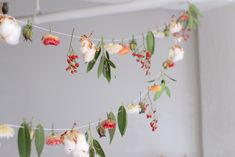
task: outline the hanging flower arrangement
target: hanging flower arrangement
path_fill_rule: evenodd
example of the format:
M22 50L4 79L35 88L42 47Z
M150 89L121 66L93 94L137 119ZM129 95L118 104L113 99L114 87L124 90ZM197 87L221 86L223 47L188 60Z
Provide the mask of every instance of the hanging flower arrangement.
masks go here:
M175 17L163 29L151 30L141 36L144 38L142 44L138 43L135 37L126 43L124 42L118 43L110 42L106 42L103 37L100 40L96 45L92 42L92 34L88 35L83 34L80 38L80 51L82 58L87 65L87 72L91 71L97 62L98 66L97 71L98 78L102 76L109 82L113 79L113 71L117 67L111 59L110 54L126 55L131 54L143 70L146 75L150 75L151 63L155 54L155 38L171 37L175 40L175 44L169 49L169 53L166 59L162 64L163 68L159 77L152 80L148 81L147 93L140 97L139 103L131 103L127 105L120 105L116 113L111 112L107 113L107 117L97 122L91 124L96 126L96 130L99 137L106 138L109 136L109 143L111 144L115 136L116 130L118 130L121 136L124 136L127 130L128 113L133 114L145 115L150 127L153 132L158 129L158 111L155 102L164 94L169 97L171 97L171 92L169 87L169 83L177 81L165 73L168 69L174 67L176 63L182 60L184 56L184 51L180 44L181 41L186 41L189 37L188 33L198 25L198 18L200 13L196 6L190 3L188 10L181 13L179 17ZM20 157L30 157L33 142L35 146L37 155L39 157L43 154L44 144L51 145L49 146L63 144L65 151L66 152L74 157L93 157L97 155L101 157L105 157L105 153L99 142L92 133L90 122L88 129L84 134L73 125L72 129L66 129L67 131L57 135L52 128L52 134L49 134L45 139L45 132L44 127L39 123L35 128L30 121L30 123L24 121L19 127L18 134L18 148ZM20 38L21 28L15 19L16 18L6 15L0 15L0 39L9 44L13 45L18 43ZM80 65L78 61L79 56L73 48L72 43L74 36L74 29L73 29L67 54L67 66L65 70L73 74L77 73ZM43 36L42 41L43 45L49 45L56 46L60 44L60 38L52 34L50 29L49 33ZM0 124L0 138L9 138L14 136L14 129L6 124ZM32 41L33 31L33 26L29 21L23 28L22 34L26 42L27 41Z

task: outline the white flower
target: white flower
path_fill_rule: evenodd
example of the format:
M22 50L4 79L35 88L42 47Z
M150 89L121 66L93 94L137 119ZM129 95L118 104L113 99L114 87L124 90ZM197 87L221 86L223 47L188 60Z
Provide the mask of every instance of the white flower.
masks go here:
M115 54L119 53L119 52L123 47L123 46L119 44L110 43L105 45L104 44L104 48L111 54Z
M161 31L157 30L154 30L153 33L156 38L164 38L165 37L165 33Z
M127 112L133 114L140 113L141 111L141 106L138 104L129 104L126 108Z
M77 137L77 141L75 142L74 140L68 139L64 139L64 143L65 151L67 154L72 154L73 157L89 157L89 145L86 140L85 135L79 133Z
M96 52L96 49L95 44L90 41L89 38L84 35L81 37L80 44L80 50L84 59L85 62L89 62L93 60Z
M21 33L21 28L20 26L15 19L16 18L6 15L0 15L0 38L1 38L9 44L11 45L15 45L18 44Z
M184 51L182 47L178 45L175 45L171 47L169 51L168 60L169 60L175 63L176 62L182 60L183 60L184 55Z
M0 138L12 138L14 135L14 129L9 126L5 124L0 124Z
M173 20L170 24L170 31L172 34L177 33L183 30L181 29L183 28L181 23L174 21Z

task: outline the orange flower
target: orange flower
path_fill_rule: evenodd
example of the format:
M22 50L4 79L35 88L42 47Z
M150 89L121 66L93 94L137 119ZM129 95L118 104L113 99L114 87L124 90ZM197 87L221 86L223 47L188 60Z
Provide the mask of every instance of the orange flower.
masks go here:
M128 53L129 51L129 46L127 45L122 45L123 47L119 52L120 55L124 55Z
M57 145L62 144L62 141L60 136L58 135L53 134L49 136L48 135L46 142L47 145Z
M157 92L161 91L161 86L159 85L153 85L148 88L149 90L149 91L153 92Z

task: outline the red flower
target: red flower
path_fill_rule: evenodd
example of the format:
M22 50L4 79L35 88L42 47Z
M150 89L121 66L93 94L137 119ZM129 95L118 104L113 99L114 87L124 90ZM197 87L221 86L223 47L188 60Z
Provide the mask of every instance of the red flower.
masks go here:
M60 39L56 36L49 34L46 35L42 37L42 41L44 45L51 45L58 46L56 45L60 44Z
M102 126L103 124L103 128L108 129L112 129L116 128L116 122L113 120L108 119L104 121L103 122Z

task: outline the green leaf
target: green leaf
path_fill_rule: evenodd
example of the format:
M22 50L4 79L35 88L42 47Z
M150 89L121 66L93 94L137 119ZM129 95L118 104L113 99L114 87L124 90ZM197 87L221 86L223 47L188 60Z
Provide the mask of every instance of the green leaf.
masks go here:
M102 55L100 59L100 64L99 62L98 70L97 75L98 73L98 79L100 77L103 71L104 67L104 63L105 57Z
M88 71L89 73L90 69L91 71L94 66L96 62L99 57L101 52L99 51L95 53L95 56L93 60L89 62L87 68L87 73Z
M148 83L152 83L155 82L155 79L147 81Z
M114 129L108 129L110 138L110 144L111 144L116 130L116 128L112 128ZM111 112L107 114L107 118L112 120L115 121L116 124L116 118L113 112Z
M97 154L101 157L105 157L105 154L99 142L95 139L93 139L93 145L95 149L96 153Z
M109 65L113 68L116 68L116 66L112 61L108 59L109 60L107 60Z
M44 147L45 139L45 134L43 126L40 124L38 125L37 125L35 133L35 145L38 156L39 157L40 157Z
M95 151L93 147L91 146L90 145L89 152L89 157L95 157Z
M107 81L110 82L111 80L111 69L109 64L107 63L106 77Z
M111 69L109 64L108 63L108 59L106 58L104 58L104 62L103 73L104 78L105 77L108 82L112 81L111 80Z
M154 53L155 45L155 40L154 35L152 31L148 31L146 38L147 46L147 51L151 53L152 55Z
M154 96L153 100L155 101L160 98L165 89L165 84L161 83L161 90L155 93Z
M89 136L88 131L86 131L85 136L87 143L89 140Z
M106 51L105 51L107 59L110 60L109 53Z
M165 90L167 95L169 96L167 97L171 97L171 93L169 87L167 86L165 86Z
M30 157L31 151L31 142L29 130L28 125L26 122L24 122L21 124L21 128L19 128L18 135L18 148L20 157Z
M119 130L122 136L124 136L125 132L126 132L127 124L127 115L126 110L124 106L120 106L118 112L118 118L117 116L118 120L118 124Z

